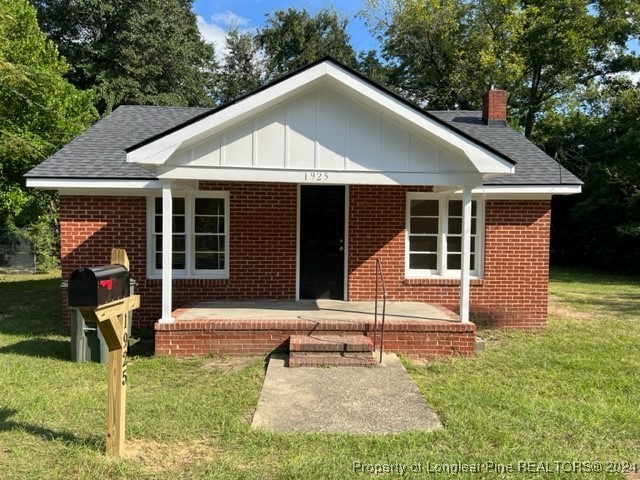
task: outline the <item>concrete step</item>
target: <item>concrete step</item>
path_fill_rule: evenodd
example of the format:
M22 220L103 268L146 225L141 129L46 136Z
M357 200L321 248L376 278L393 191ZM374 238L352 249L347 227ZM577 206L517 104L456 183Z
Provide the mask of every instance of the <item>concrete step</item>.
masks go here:
M291 335L289 341L289 348L291 353L304 352L330 352L335 353L358 352L373 352L373 344L371 339L363 335Z

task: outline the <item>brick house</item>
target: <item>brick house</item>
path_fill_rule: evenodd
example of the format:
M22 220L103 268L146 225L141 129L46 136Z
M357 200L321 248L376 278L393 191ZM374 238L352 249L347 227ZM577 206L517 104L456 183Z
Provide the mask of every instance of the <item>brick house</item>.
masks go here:
M229 336L195 336L205 327L194 322L185 330L177 327L175 308L204 301L333 299L353 302L373 299L374 258L382 259L389 300L432 303L459 314L459 323L439 330L474 334L474 322L513 328L540 328L546 324L551 196L580 193L582 182L506 124L506 91L492 90L483 97L483 111L424 111L331 59L324 59L217 109L121 106L27 174L27 185L60 192L61 261L64 279L78 266L108 263L111 246L126 247L132 262L132 276L138 280L143 306L134 314L143 325L156 327L157 353L176 353L162 348L171 332L181 331L185 342ZM193 353L225 353L225 349L189 349ZM272 335L269 350L284 338Z

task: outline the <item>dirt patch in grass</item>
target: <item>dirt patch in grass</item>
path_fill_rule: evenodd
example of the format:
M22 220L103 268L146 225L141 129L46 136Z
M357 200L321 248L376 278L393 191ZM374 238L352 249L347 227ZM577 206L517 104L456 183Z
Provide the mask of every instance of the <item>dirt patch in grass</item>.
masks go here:
M575 320L586 320L595 315L591 312L587 312L578 310L571 307L559 301L555 301L550 296L550 300L548 306L548 315L551 316Z
M258 357L221 357L210 360L202 366L206 370L210 370L215 369L223 373L230 372L239 371L255 363Z
M153 440L139 439L127 440L124 455L125 458L137 461L141 463L145 469L153 473L157 473L183 469L182 468L187 465L214 461L218 453L218 449L214 446L202 440L195 440L188 442L176 442L169 444L161 443Z

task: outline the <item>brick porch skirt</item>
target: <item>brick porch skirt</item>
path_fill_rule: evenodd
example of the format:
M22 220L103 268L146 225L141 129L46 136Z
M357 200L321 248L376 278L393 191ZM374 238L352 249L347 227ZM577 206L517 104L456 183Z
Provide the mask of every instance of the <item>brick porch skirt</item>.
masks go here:
M172 323L155 323L155 354L182 357L212 355L266 355L273 352L289 352L289 336L294 335L365 335L373 338L374 332L373 321L358 321L350 322L331 320L320 322L301 319L273 320L254 320L248 319L234 320L217 319L211 320L176 321ZM408 320L389 322L385 325L384 340L384 351L398 353L414 358L424 358L454 356L472 356L475 352L475 324L443 321ZM376 349L379 348L380 333L378 324L377 342Z

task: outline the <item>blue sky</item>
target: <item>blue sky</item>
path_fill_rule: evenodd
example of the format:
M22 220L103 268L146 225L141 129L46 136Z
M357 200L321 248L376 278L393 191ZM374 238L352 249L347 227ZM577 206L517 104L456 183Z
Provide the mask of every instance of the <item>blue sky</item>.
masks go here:
M299 9L305 8L313 14L326 7L334 7L340 15L349 19L348 33L351 37L351 42L356 51L366 51L377 48L378 44L368 31L362 20L355 16L363 7L363 2L358 0L351 0L336 2L330 2L326 0L304 0L300 1L278 0L195 0L193 8L198 18L198 26L203 37L216 45L216 51L220 54L224 47L224 37L229 28L235 25L242 30L248 30L262 27L265 22L266 14L292 7Z

